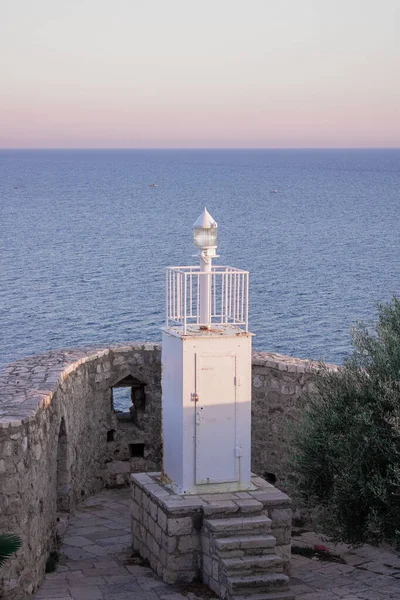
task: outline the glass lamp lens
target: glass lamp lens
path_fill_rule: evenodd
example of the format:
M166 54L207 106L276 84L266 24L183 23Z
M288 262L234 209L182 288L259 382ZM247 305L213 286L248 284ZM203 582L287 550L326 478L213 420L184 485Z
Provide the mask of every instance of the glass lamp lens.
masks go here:
M194 245L201 248L208 247L213 247L217 246L217 227L212 228L194 228Z

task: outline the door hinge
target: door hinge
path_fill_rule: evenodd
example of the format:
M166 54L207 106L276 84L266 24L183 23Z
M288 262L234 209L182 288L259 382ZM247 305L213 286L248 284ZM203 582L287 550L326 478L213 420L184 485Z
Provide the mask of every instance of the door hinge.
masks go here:
M241 378L237 376L234 379L234 385L237 386L241 386Z
M191 401L193 402L197 402L199 398L198 399L198 394L196 393L191 393Z

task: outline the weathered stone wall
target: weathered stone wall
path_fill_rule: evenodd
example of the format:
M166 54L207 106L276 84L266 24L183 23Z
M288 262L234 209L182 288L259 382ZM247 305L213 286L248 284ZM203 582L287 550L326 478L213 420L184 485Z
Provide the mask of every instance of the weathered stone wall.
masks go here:
M13 558L9 559L0 572L0 595L14 600L32 592L42 580L49 551L53 548L56 529L57 510L67 510L81 500L117 478L119 469L114 472L108 468L113 458L124 453L124 445L144 439L146 445L144 458L132 458L134 470L159 460L160 448L161 393L160 386L160 347L153 344L136 344L112 349L69 351L60 351L19 361L3 370L0 381L0 532L20 534L24 545ZM129 375L134 377L146 384L147 413L144 426L123 430L120 449L117 442L108 442L108 431L119 431L119 424L111 404L111 387Z
M143 473L132 476L132 493L131 516L133 550L149 561L151 567L167 583L190 582L199 577L201 565L200 533L202 518L202 503L198 497L178 497L166 489L159 481L160 473Z
M75 350L63 350L21 360L5 368L0 376L0 533L18 533L24 540L23 548L0 570L0 594L14 600L35 589L42 579L47 555L53 546L56 527L57 509L67 510L80 500L104 486L121 485L128 482L130 473L159 470L161 465L161 347L155 344L131 344L108 349L90 348ZM287 420L298 419L302 409L298 399L301 391L311 387L313 376L308 362L269 353L253 353L253 381L252 470L260 475L275 474L278 486L284 481L284 460L287 450L285 432ZM145 405L138 407L133 420L120 421L112 408L112 387L134 378L145 385ZM138 443L143 445L143 456L133 456L131 451Z
M313 391L316 365L304 360L272 353L253 352L252 361L252 470L259 475L266 478L279 487L285 487L286 461L288 454L288 427L291 422L299 420L304 407L304 401L300 400L301 393Z
M149 562L153 570L167 583L187 583L201 578L220 598L229 599L238 595L234 589L239 583L243 596L258 592L261 585L263 593L270 591L276 599L275 592L287 590L289 582L287 575L290 569L291 512L291 501L289 497L261 478L252 475L252 489L246 492L202 494L184 496L176 494L162 483L161 473L144 473L131 476L132 490L131 516L133 549ZM254 582L254 573L260 577L259 581Z

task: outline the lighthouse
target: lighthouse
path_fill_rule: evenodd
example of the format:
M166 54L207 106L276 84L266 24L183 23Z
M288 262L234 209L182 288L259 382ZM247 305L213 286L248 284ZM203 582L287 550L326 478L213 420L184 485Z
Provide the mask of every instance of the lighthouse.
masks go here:
M162 334L162 426L163 460L162 472L132 474L132 546L167 583L186 583L200 579L223 600L233 600L255 595L263 599L271 598L293 600L294 596L288 591L291 535L290 526L292 516L289 498L264 480L251 473L251 334L248 329L249 272L233 267L216 265L218 225L206 208L194 224L194 244L198 252L198 264L193 266L173 266L166 269L166 316Z
M184 495L251 490L251 334L248 329L248 299L249 277L248 272L237 268L212 264L216 258L218 225L206 208L194 224L194 244L198 251L199 264L192 266L175 266L166 268L166 317L162 335L162 395L163 481L177 494Z

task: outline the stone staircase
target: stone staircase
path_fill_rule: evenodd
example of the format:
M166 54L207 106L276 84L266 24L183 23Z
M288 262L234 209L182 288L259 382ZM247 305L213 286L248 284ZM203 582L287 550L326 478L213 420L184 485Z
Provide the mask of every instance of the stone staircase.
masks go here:
M257 513L247 514L240 511L227 518L217 514L203 520L202 533L203 561L203 581L223 599L232 600L245 600L250 594L253 600L294 600L294 595L289 592L289 577L283 573L283 561L275 552L276 539L271 533L271 520L264 513L262 503Z

